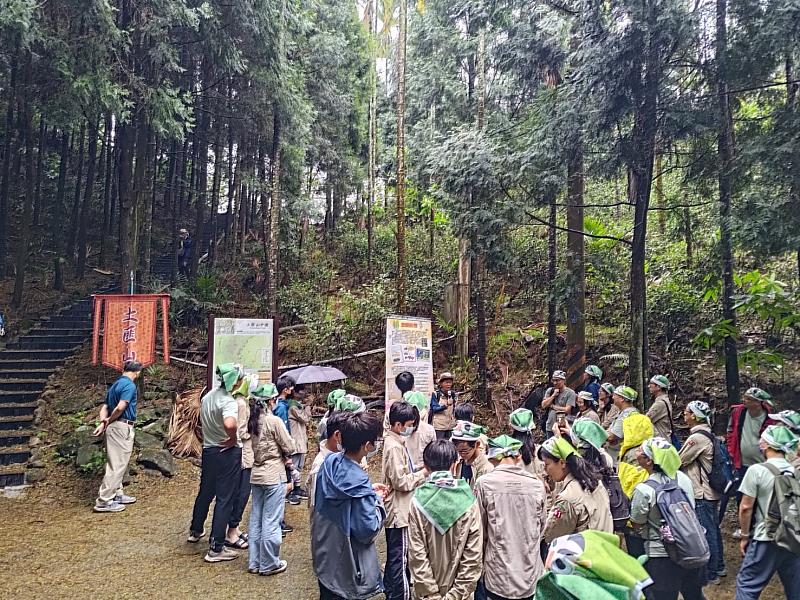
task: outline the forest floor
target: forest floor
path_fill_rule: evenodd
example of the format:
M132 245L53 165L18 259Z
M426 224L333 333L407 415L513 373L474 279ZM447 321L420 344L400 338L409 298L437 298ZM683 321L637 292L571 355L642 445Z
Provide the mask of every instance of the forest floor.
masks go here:
M0 522L13 525L6 530L0 556L0 568L9 575L4 578L4 596L22 599L49 598L88 599L114 597L121 599L185 598L198 597L205 600L250 598L256 595L268 598L291 600L307 600L317 597L316 581L311 568L307 504L286 507L286 519L296 530L285 538L281 553L290 565L285 573L267 578L248 574L246 552L238 559L228 563L209 565L201 560L206 548L205 539L196 545L186 543L188 524L199 480L199 469L188 461L180 461L180 469L172 480L141 474L126 490L138 497L138 502L119 514L95 514L91 510L100 477L78 476L70 465L53 465L46 481L28 490L19 498L0 498ZM736 541L729 536L733 526L732 512L724 527L728 575L720 586L705 588L709 600L733 600L736 573L741 562ZM783 599L784 595L776 577L762 595L763 600ZM379 548L383 556L383 537L379 536ZM376 476L376 464L372 464L371 475Z

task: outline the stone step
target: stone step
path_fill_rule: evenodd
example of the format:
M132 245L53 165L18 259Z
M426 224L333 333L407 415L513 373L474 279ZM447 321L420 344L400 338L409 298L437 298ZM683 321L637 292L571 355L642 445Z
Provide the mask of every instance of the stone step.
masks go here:
M91 332L93 325L92 321L89 319L77 319L56 317L52 319L41 323L37 331L46 332L48 333L52 329L60 331L66 329L70 330L85 331Z
M67 336L80 336L84 339L91 337L92 333L92 327L88 325L85 327L57 327L39 328L31 330L25 336L46 336L50 337Z
M32 379L26 378L10 379L0 378L0 391L14 391L37 392L41 392L44 388L46 384L46 379Z
M65 359L72 354L72 350L68 349L6 349L0 353L0 364L4 361L29 360L58 360Z
M63 359L46 359L42 360L28 359L14 359L8 360L3 358L4 353L0 352L0 378L7 377L15 378L38 377L48 377L55 369L63 364Z
M25 481L25 469L24 465L14 465L16 464L3 467L0 467L0 488L8 486L15 486L24 485Z
M31 430L23 430L0 430L0 447L11 447L23 445L26 445L33 434Z
M9 417L33 415L37 405L36 401L26 403L8 403L0 404L0 417Z
M13 350L67 350L69 354L87 340L85 339L74 341L70 340L62 341L57 338L42 337L38 339L23 338L18 341L7 344L7 348Z
M31 456L30 448L26 445L20 445L22 446L0 447L0 466L6 466L14 464L23 464L27 462Z
M0 430L10 431L13 430L24 430L33 427L33 423L34 419L33 414L28 415L6 416L0 416Z
M20 403L35 402L41 393L37 391L0 391L0 405L8 403Z

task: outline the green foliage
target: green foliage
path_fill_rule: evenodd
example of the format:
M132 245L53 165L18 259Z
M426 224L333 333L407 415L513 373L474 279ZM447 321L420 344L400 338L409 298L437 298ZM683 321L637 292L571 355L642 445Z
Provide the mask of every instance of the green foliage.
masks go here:
M170 290L171 302L170 319L173 325L197 325L203 322L207 318L208 314L220 310L228 300L228 292L213 275L201 275L190 282L177 285Z

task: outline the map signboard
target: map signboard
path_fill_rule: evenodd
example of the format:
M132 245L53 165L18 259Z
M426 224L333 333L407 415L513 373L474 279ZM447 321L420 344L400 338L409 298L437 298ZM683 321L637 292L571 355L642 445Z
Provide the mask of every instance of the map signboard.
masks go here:
M209 317L209 345L210 351L208 381L208 388L212 389L220 385L219 379L213 376L219 364L230 363L241 363L247 374L258 373L260 383L271 382L276 378L277 368L277 348L276 321L272 319L230 318L221 318Z
M385 393L386 411L394 401L401 399L401 394L394 382L396 375L403 371L410 371L415 377L415 389L430 396L434 390L434 378L432 358L432 325L430 319L399 316L388 316L386 323L386 374Z

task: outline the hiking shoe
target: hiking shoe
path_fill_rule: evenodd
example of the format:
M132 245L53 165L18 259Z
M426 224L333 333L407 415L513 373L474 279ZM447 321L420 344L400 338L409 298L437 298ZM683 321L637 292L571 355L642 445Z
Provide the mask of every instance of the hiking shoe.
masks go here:
M114 499L114 501L120 504L127 505L136 503L137 499L136 497L130 496L124 494L117 494Z
M740 528L737 528L732 534L732 536L733 538L738 540L742 538L742 532Z
M303 488L300 487L296 489L293 492L298 498L303 499L309 499L309 495L308 491Z
M286 560L280 560L279 564L275 568L265 571L259 572L259 575L264 576L269 576L278 574L286 571L288 564Z
M294 531L293 527L282 521L281 526L281 530L284 535L288 533L290 533Z
M299 496L294 492L292 492L287 496L286 500L289 504L293 505L297 505L301 504L301 501Z
M207 534L204 529L203 531L199 532L190 531L189 535L187 538L187 543L196 543Z
M93 508L94 512L119 512L124 511L126 507L122 504L115 501L110 501L105 503L95 504Z
M233 549L223 546L219 552L209 549L204 558L205 562L213 563L233 560L239 558L239 553Z

